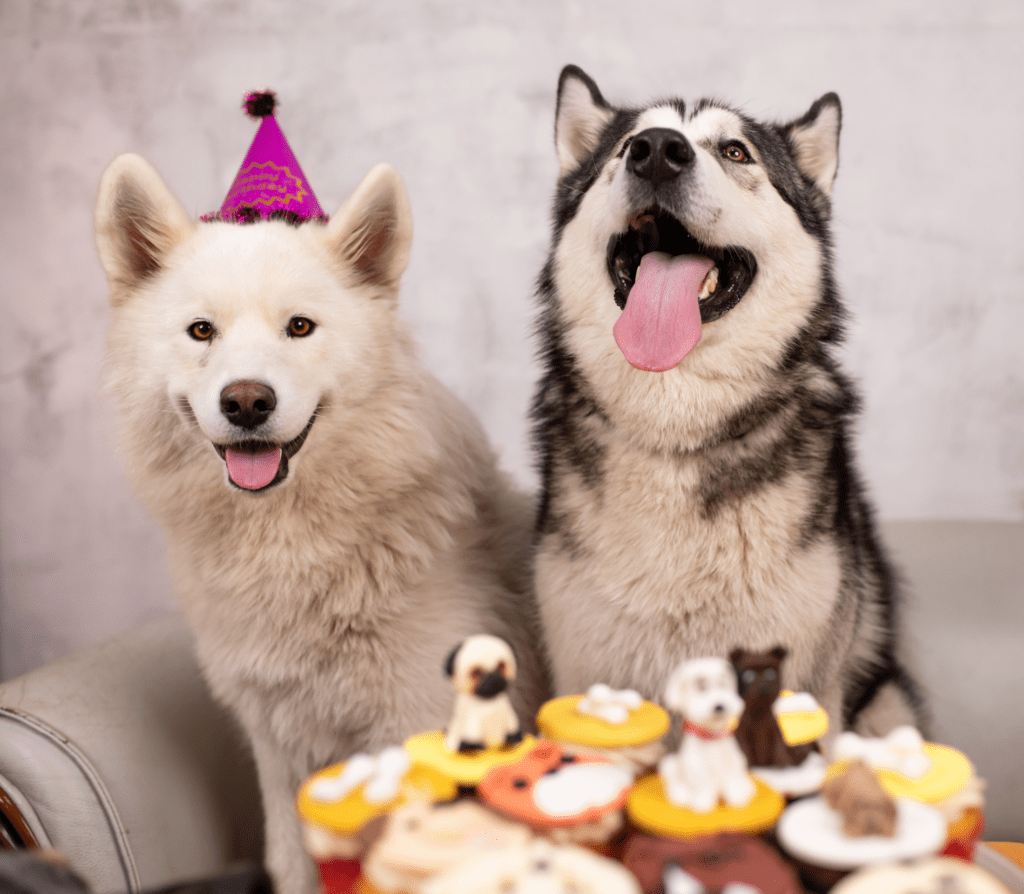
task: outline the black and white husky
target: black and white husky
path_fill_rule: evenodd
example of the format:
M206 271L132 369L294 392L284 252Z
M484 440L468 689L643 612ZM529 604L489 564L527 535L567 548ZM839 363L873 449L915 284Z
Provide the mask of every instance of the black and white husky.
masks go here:
M841 108L835 93L820 97L800 119L784 124L760 123L717 101L669 99L638 108L614 108L582 70L568 65L560 77L555 132L560 174L554 206L553 247L539 282L541 355L545 369L533 408L543 493L539 517L536 585L558 693L581 692L597 680L658 698L672 669L688 658L784 645L789 651L784 684L814 693L836 723L881 733L898 723L925 723L921 694L899 660L897 582L876 535L872 512L852 461L850 424L859 402L831 353L842 335L844 313L831 270L830 195L837 166Z

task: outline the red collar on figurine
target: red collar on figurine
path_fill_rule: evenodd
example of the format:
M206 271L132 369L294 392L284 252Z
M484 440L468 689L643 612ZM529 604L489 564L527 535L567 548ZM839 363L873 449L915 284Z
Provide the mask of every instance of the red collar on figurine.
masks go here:
M688 735L692 735L704 740L716 740L725 738L730 736L734 733L731 729L727 729L720 731L714 731L687 720L684 723L684 733Z

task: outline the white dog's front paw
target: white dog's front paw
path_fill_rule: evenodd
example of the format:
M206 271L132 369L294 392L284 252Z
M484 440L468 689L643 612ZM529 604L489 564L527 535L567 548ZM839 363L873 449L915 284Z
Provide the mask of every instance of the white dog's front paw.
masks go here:
M688 806L694 811L698 813L708 813L715 809L718 805L718 793L712 788L701 787L691 791Z
M723 793L725 801L732 807L744 807L752 800L756 793L756 786L749 774L732 778L726 785Z
M712 798L712 805L706 808L699 806L704 803L704 798L696 793L684 783L677 781L666 789L666 796L670 803L676 807L685 808L703 813L713 809L715 799Z

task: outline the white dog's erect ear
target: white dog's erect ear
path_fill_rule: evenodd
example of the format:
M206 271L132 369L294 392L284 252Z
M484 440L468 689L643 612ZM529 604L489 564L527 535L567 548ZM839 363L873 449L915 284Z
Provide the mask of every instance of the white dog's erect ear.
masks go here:
M839 97L834 93L828 93L817 100L803 117L785 126L784 130L790 141L798 167L827 195L831 195L832 188L838 165L838 143L842 117Z
M181 204L174 198L158 174L147 162L137 155L126 154L114 159L101 179L94 218L95 233L99 255L111 288L111 302L116 305L122 302L131 290L161 270L168 252L189 234L193 225Z
M568 65L562 71L559 79L555 129L556 152L562 176L574 169L595 151L604 128L615 113L605 100L595 82L581 69L574 65Z
M351 271L357 283L395 289L408 263L412 237L411 211L405 186L398 172L388 164L378 164L367 174L350 197L332 218L326 229L324 237L329 248L347 271Z

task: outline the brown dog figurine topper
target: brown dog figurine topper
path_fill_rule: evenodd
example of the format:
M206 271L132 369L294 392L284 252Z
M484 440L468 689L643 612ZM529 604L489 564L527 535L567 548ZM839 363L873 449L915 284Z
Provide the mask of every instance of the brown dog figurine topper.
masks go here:
M885 791L869 767L863 760L858 759L851 762L843 772L827 781L823 787L822 791L830 807L841 814L844 822L843 829L845 835L852 837L875 835L890 837L896 835L896 806L894 801Z
M793 746L787 744L773 710L773 705L781 692L781 666L788 653L784 647L778 646L766 652L752 652L742 649L735 649L729 655L736 672L739 693L744 700L745 707L734 735L750 767L772 767L781 768L799 766L816 747L812 744Z
M516 663L512 650L504 640L490 635L476 635L468 638L453 650L445 663L445 672L451 678L457 694L452 719L447 731L445 742L450 751L463 753L516 744L523 739L520 723L511 704L507 690L516 675Z

